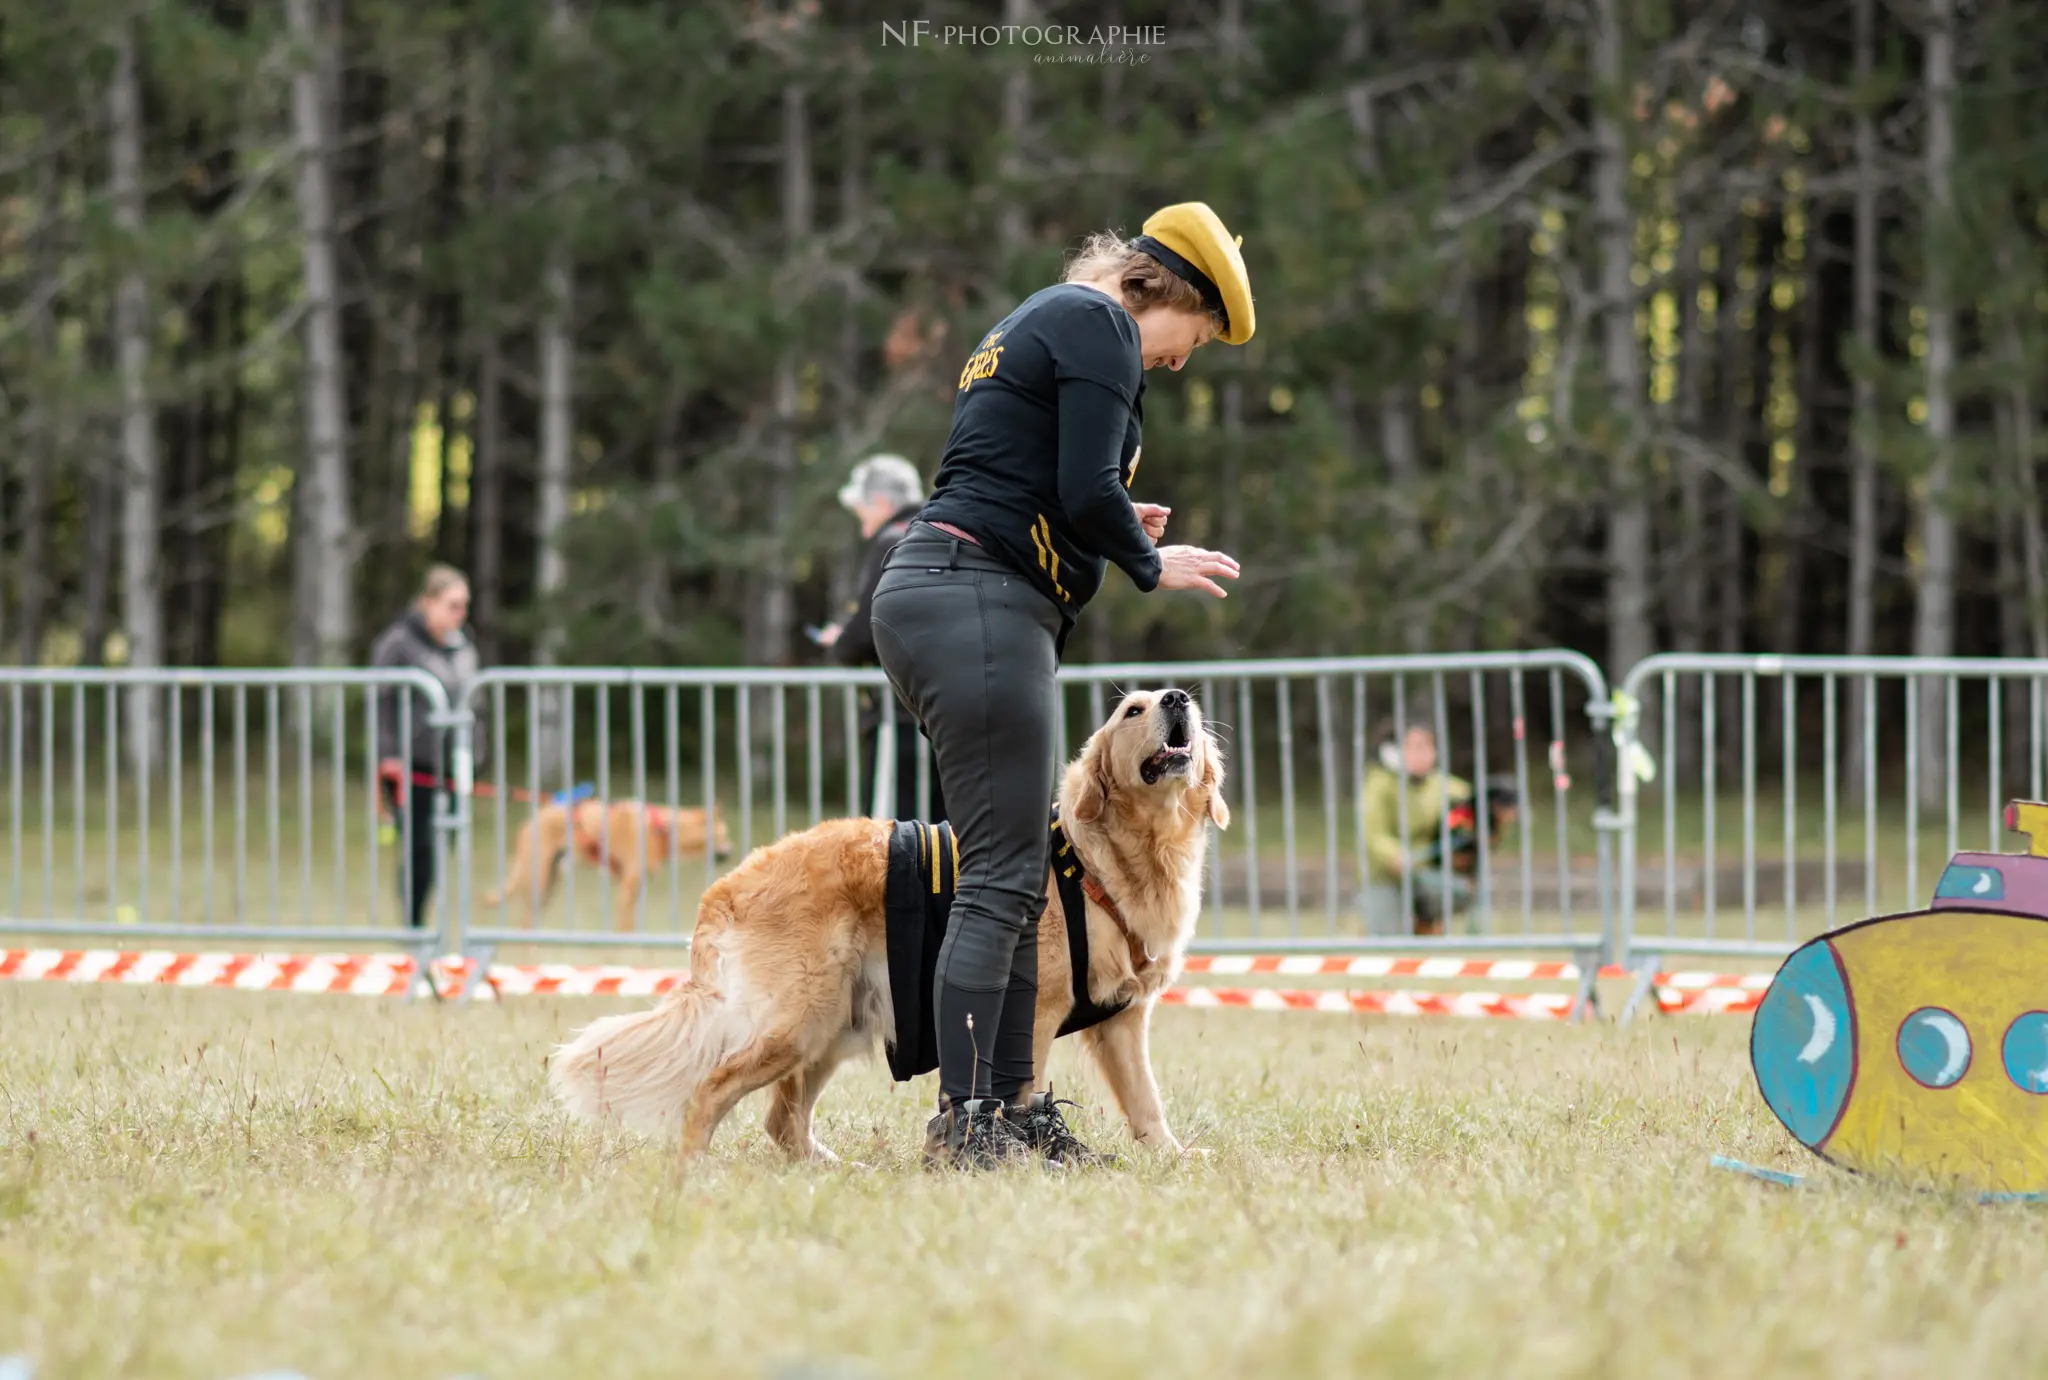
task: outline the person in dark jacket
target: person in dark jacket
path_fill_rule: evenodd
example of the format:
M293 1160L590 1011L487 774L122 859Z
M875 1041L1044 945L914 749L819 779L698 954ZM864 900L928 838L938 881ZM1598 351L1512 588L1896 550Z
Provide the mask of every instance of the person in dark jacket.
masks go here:
M821 628L817 640L834 662L848 667L879 665L870 623L873 595L888 555L905 535L922 507L924 494L922 479L914 465L900 455L880 454L862 460L838 495L840 503L859 521L862 538L868 541L853 603L841 621ZM945 820L942 790L927 742L902 701L889 690L861 693L862 775L866 799L875 801L873 812L881 817L938 822ZM894 719L893 788L884 794L877 791L884 710ZM929 806L920 812L917 802L917 773L920 756L925 759Z
M872 602L872 630L882 666L934 744L947 807L960 842L960 874L937 969L936 1025L940 1062L940 1109L928 1128L926 1154L947 1164L984 1164L1032 1152L1069 1159L1077 1147L1048 1098L1030 1097L1038 924L1048 877L1048 815L1057 777L1057 665L1066 637L1113 561L1140 590L1199 589L1219 597L1239 566L1229 556L1189 545L1159 546L1170 510L1128 496L1139 462L1145 369L1182 367L1196 348L1212 339L1244 344L1255 329L1249 282L1237 244L1207 204L1183 203L1156 212L1136 239L1093 235L1069 265L1062 283L1033 294L983 336L959 373L953 422L931 498L889 556Z
M407 924L423 928L426 904L434 885L437 852L433 820L448 773L446 730L432 725L427 697L418 691L410 695L410 737L402 740L408 711L397 687L379 691L378 718L379 775L401 839L399 882L401 903ZM429 569L413 606L381 634L373 645L371 663L374 668L415 668L431 674L445 689L450 707L460 706L480 667L477 651L465 632L471 595L466 577L453 567L437 564Z

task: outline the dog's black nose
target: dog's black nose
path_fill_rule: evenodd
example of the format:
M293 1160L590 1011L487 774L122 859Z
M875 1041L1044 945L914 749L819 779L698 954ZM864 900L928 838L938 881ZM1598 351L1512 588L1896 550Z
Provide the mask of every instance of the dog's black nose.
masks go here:
M1190 696L1186 691L1179 689L1172 689L1164 692L1158 702L1161 707L1169 709L1186 709L1191 703Z

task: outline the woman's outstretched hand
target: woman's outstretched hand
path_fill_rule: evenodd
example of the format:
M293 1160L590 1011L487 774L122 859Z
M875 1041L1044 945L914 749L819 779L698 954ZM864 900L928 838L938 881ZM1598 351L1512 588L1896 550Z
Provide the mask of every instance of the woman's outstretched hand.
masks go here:
M1175 545L1157 548L1163 565L1157 588L1175 590L1188 589L1204 591L1219 598L1227 597L1226 591L1215 583L1215 579L1236 579L1239 573L1239 565L1235 559L1223 553L1193 546Z
M1171 509L1162 505L1146 503L1133 503L1133 510L1146 534L1156 545L1164 535Z

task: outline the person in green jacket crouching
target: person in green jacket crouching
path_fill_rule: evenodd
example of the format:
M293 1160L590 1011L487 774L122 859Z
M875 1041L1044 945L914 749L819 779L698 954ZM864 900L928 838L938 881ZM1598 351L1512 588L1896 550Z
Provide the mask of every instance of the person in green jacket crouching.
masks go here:
M1437 737L1426 712L1410 711L1405 719L1405 730L1397 736L1390 723L1383 733L1377 758L1364 775L1361 804L1366 840L1367 867L1364 907L1369 935L1440 934L1444 931L1446 892L1451 913L1462 913L1473 905L1474 883L1438 857L1445 815L1453 807L1473 800L1472 784L1440 769ZM1404 875L1408 904L1404 906Z

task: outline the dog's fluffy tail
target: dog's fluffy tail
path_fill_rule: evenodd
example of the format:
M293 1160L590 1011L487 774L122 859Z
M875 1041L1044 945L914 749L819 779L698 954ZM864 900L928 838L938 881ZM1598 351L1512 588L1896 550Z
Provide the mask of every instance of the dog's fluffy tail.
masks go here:
M558 1099L575 1115L593 1122L622 1124L652 1136L671 1138L679 1129L690 1098L705 1076L752 1037L747 1017L710 986L694 979L677 986L657 1007L644 1012L606 1017L592 1023L555 1051L550 1063L550 1078Z

